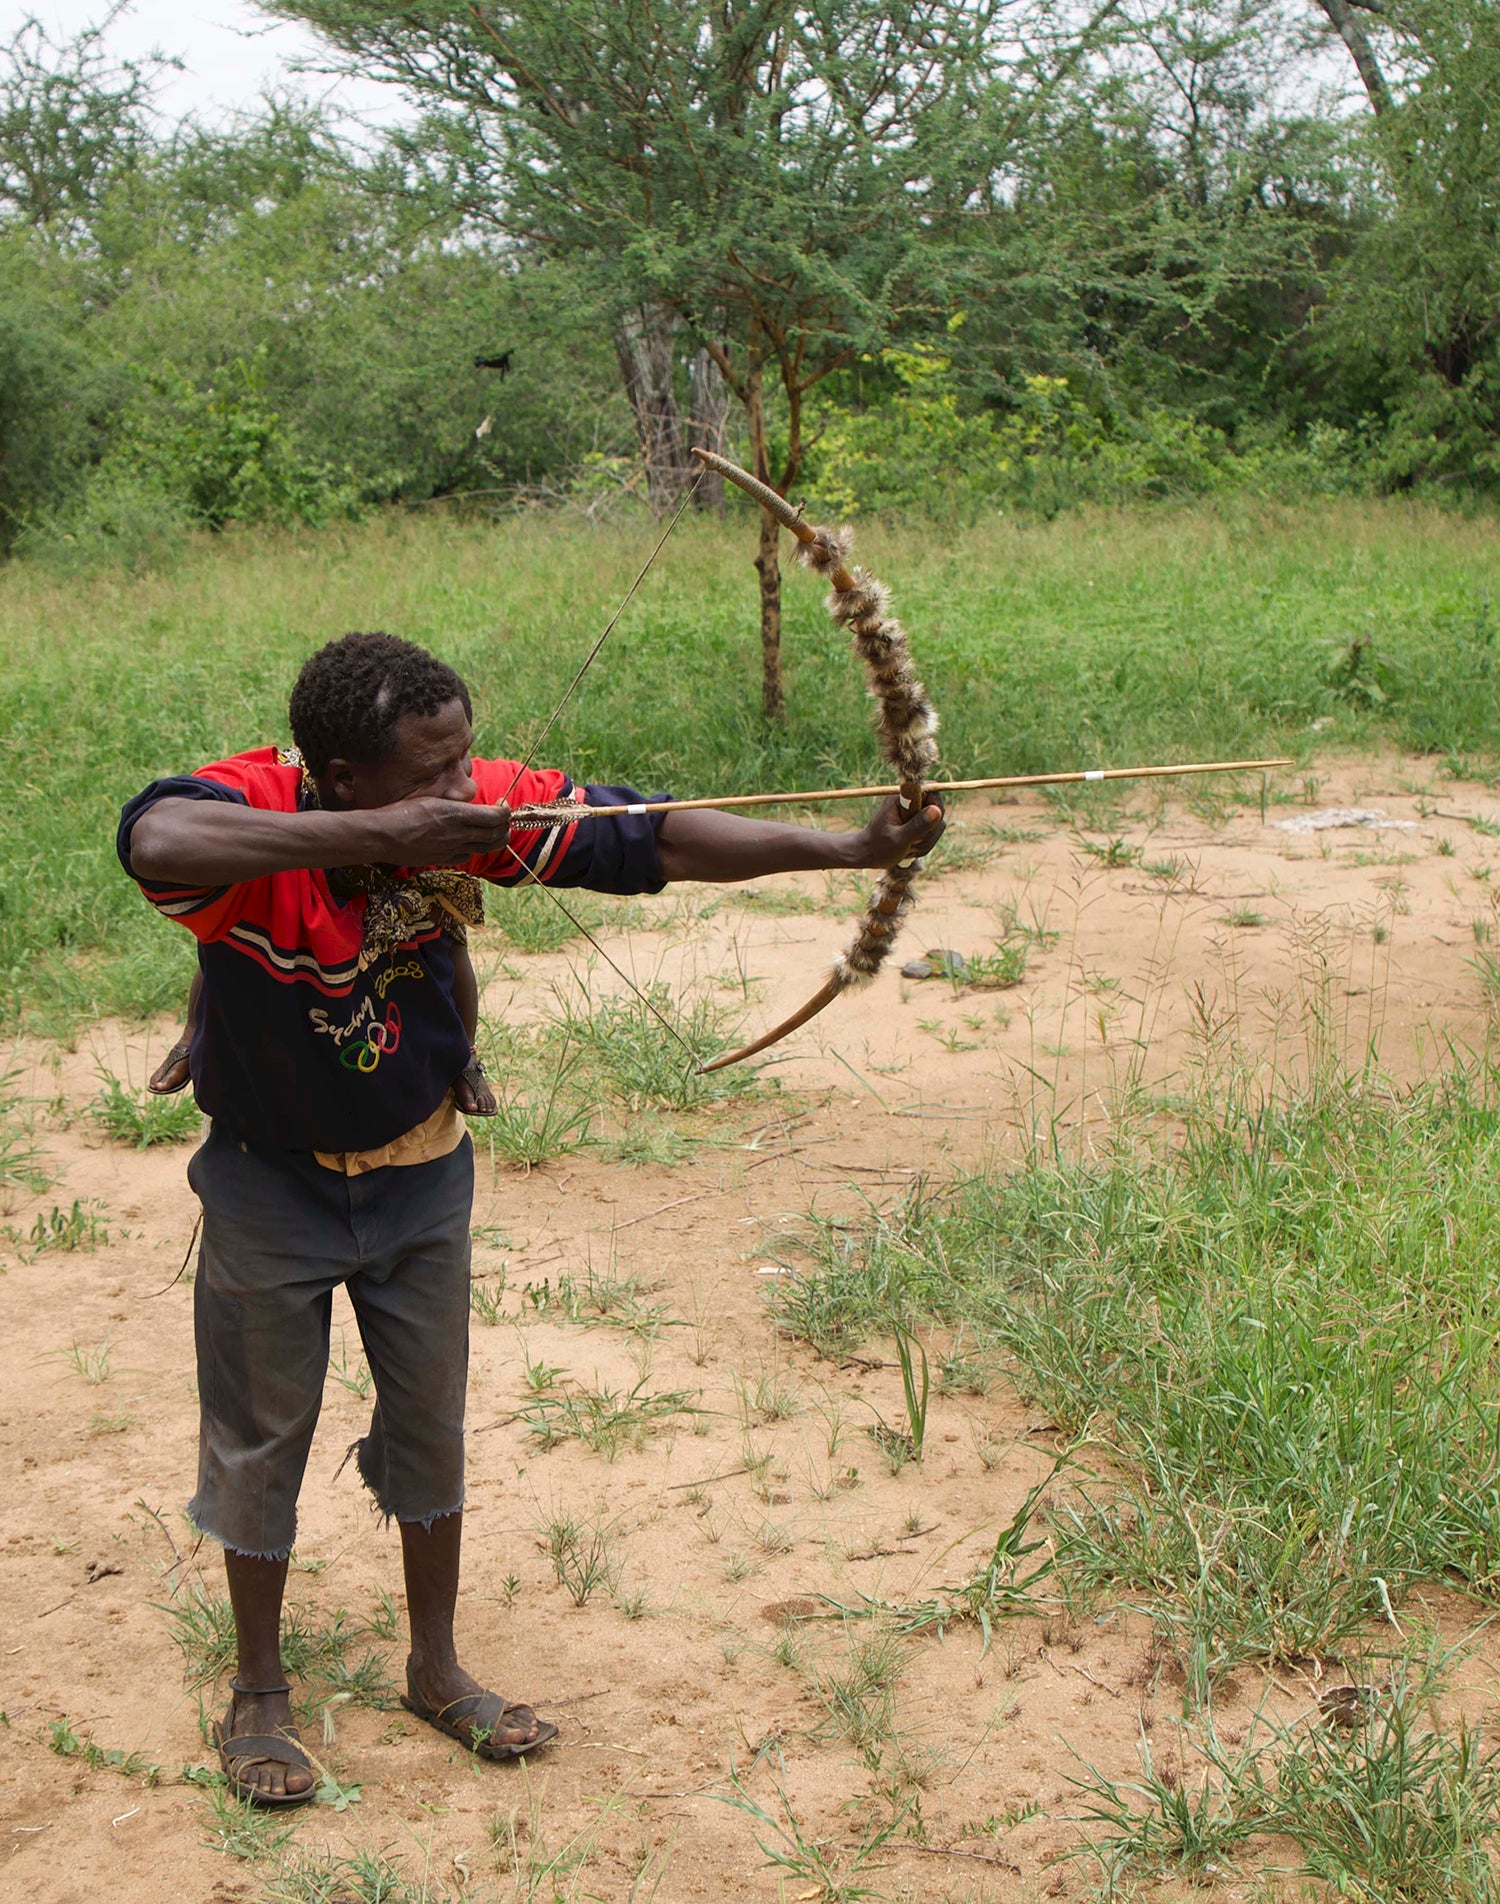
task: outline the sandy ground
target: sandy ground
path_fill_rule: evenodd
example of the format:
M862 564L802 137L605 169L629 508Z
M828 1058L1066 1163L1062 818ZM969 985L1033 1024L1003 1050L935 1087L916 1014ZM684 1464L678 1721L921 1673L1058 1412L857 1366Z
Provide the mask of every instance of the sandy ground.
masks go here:
M1486 1037L1474 925L1494 918L1495 794L1438 780L1430 761L1333 762L1265 808L1198 796L1079 811L1073 826L1039 798L965 808L902 948L990 952L1005 915L1056 936L1032 943L1024 982L998 994L895 977L835 1006L776 1055L777 1089L696 1126L717 1139L674 1168L632 1168L585 1151L525 1175L481 1163L475 1270L503 1320L475 1328L466 1568L458 1620L468 1663L491 1683L561 1721L565 1740L531 1767L479 1766L398 1708L329 1707L307 1732L358 1802L298 1813L297 1845L385 1854L458 1895L528 1897L493 1838L554 1851L583 1830L594 1847L570 1897L814 1897L815 1886L765 1867L747 1815L721 1802L732 1766L770 1812L779 1778L804 1830L844 1856L885 1802L894 1750L917 1780L923 1840L897 1835L859 1875L885 1897L1023 1899L1084 1894L1088 1870L1055 1858L1076 1840L1073 1754L1123 1774L1134 1767L1142 1715L1167 1738L1181 1693L1152 1667L1144 1624L1128 1616L1018 1618L987 1650L973 1627L909 1642L878 1769L832 1727L798 1663L839 1667L869 1629L786 1616L864 1597L906 1599L969 1575L1049 1461L1049 1425L1007 1388L933 1400L927 1461L892 1475L864 1427L901 1406L888 1344L840 1366L777 1339L764 1300L790 1225L810 1209L832 1215L1012 1150L1054 1119L1102 1127L1130 1087L1166 1091L1232 1037L1287 1070L1332 1045L1409 1076ZM104 1067L139 1080L168 1039L164 1024L147 1036L104 1025L71 1051L22 1045L13 1053L56 1184L5 1218L24 1235L39 1210L96 1199L109 1242L91 1253L0 1251L0 1461L8 1480L0 1510L0 1897L21 1900L259 1899L270 1871L214 1848L207 1799L179 1774L210 1757L162 1606L199 1576L219 1592L217 1557L184 1524L196 1449L189 1285L174 1279L195 1220L180 1147L137 1151L105 1142L82 1112ZM659 901L662 927L605 942L639 976L748 988L752 1026L790 1009L848 934L841 895L800 881L818 909L788 913L697 891ZM374 1620L383 1588L400 1600L396 1542L371 1516L352 1469L335 1472L369 1405L332 1378L306 1482L290 1599L313 1622ZM518 1420L524 1356L589 1384L687 1391L694 1406L612 1460L572 1442L543 1452ZM646 1284L671 1321L651 1342L539 1312L525 1289L589 1267ZM608 1524L616 1584L576 1607L555 1580L543 1528L567 1515ZM534 1013L579 955L526 957L490 942L489 1012ZM65 1717L80 1737L160 1764L157 1785L47 1749L52 1722ZM1382 808L1401 827L1289 834L1274 823L1341 805ZM333 1341L357 1375L358 1339L341 1298ZM1456 1601L1430 1610L1453 1631L1474 1616ZM400 1646L364 1635L371 1644L400 1676Z

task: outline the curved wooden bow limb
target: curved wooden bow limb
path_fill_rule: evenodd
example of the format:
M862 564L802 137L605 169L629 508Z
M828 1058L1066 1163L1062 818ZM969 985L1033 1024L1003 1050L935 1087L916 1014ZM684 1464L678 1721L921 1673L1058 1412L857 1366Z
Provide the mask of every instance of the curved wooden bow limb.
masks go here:
M695 448L693 454L768 510L800 542L799 560L831 583L825 605L835 622L848 630L879 708L877 731L883 756L895 771L902 812L918 812L936 755L937 715L914 669L905 631L889 611L889 590L868 572L849 565L851 531L808 526L800 510L754 476L713 452ZM867 984L875 977L895 941L903 918L914 902L913 890L920 863L915 857L882 873L854 939L818 992L796 1012L754 1042L699 1068L703 1074L734 1064L767 1049L811 1019L843 992Z

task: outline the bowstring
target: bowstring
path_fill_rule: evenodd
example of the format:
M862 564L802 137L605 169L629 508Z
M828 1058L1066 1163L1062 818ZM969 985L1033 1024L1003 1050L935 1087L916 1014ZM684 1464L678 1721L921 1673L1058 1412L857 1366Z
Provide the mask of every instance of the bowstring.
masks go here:
M542 880L507 841L505 851L516 863L529 881L548 897L588 942L596 953L624 983L682 1049L694 1067L700 1063L700 1057L652 1000L608 954L598 940L551 887Z
M506 804L586 675L698 491L707 469L700 468L687 492L603 630L590 649L555 708L521 760L499 804ZM545 884L507 841L505 850L530 882L545 894L685 1052L695 1068L700 1058L650 998L612 958L552 888Z
M602 632L596 640L542 729L528 749L504 795L501 803L508 803L511 794L534 759L608 639L696 494L707 472L701 467L685 496Z

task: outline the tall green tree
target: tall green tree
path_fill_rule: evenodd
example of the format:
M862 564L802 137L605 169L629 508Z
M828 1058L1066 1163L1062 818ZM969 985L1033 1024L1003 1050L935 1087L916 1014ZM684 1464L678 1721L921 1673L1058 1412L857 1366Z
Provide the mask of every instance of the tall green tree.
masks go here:
M555 256L587 260L610 294L617 320L660 327L706 352L737 404L755 473L784 493L796 482L807 451L807 399L819 384L913 325L931 325L948 307L948 265L965 223L992 201L1033 95L1051 83L1080 32L1035 0L706 0L518 0L510 4L382 4L377 0L263 0L267 11L312 25L344 65L391 80L431 108L435 133L479 216L518 240ZM783 720L778 529L765 516L758 549L763 713ZM1026 47L1009 28L1025 16Z
M55 41L37 16L27 16L0 49L0 217L45 229L85 226L112 185L152 148L152 105L159 80L176 63L159 53L137 60L115 60L106 47L110 27L123 8L122 0L100 22L67 41Z
M1316 0L1354 64L1372 115L1362 144L1371 169L1372 217L1336 288L1327 328L1328 350L1341 359L1362 358L1380 371L1389 426L1382 458L1392 480L1500 479L1500 10L1484 0Z

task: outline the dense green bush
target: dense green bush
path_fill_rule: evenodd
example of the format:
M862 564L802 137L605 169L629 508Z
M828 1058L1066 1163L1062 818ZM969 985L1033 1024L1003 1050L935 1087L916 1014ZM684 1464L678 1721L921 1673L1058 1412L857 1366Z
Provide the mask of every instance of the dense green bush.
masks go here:
M884 400L859 411L826 406L810 484L820 503L837 514L907 511L969 523L986 511L1016 510L1046 518L1084 502L1113 503L1204 496L1238 490L1269 497L1355 492L1371 485L1360 469L1366 446L1354 431L1315 423L1298 438L1284 429L1264 429L1237 442L1201 419L1162 408L1108 414L1090 407L1065 378L1038 373L1024 378L1007 412L967 409L949 359L933 348L883 354L897 387Z

